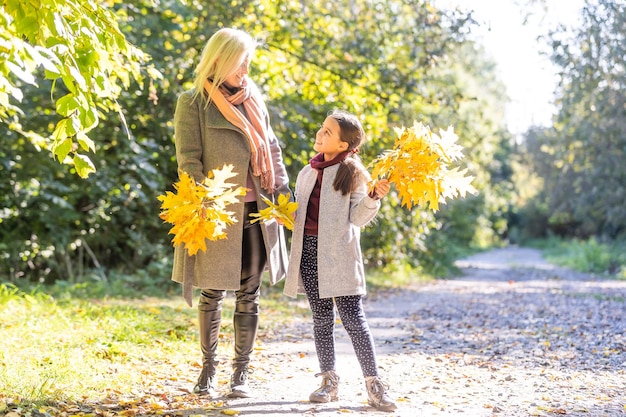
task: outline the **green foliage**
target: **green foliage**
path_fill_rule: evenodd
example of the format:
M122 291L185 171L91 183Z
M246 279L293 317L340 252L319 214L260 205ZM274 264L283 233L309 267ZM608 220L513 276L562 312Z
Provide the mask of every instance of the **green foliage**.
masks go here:
M536 231L530 229L528 235L540 236L541 231L564 237L577 237L583 239L592 237L616 239L626 235L626 207L623 203L626 197L626 167L623 162L626 156L626 93L626 74L622 68L626 50L626 5L621 0L587 1L583 10L581 26L556 30L551 35L552 59L561 69L561 82L557 97L558 112L553 128L529 132L522 157L528 171L536 174L541 190L530 200L526 200L527 212L534 216L527 225L545 225Z
M160 147L151 140L143 143L113 137L111 145L105 144L101 159L95 160L98 170L88 182L59 170L51 159L40 153L27 141L15 134L8 134L8 145L0 153L8 159L4 169L8 180L0 184L3 213L1 221L0 238L5 276L12 280L27 276L39 280L58 279L82 279L90 268L99 268L101 277L106 277L106 269L127 266L132 269L142 268L150 262L160 260L170 244L159 237L167 235L167 227L157 220L158 202L154 196L169 182L157 170L157 165L167 166L168 162L159 163ZM97 129L106 130L107 122Z
M121 90L116 103L126 124L120 125L120 119L102 116L91 134L98 142L98 153L93 162L97 170L87 181L59 170L54 162L37 147L14 130L6 131L6 147L0 150L0 160L6 170L8 181L0 184L3 212L1 216L0 244L3 248L3 275L12 281L24 277L47 282L56 279L83 280L89 276L88 269L97 268L102 280L110 269L138 270L153 262L159 263L170 254L166 227L158 218L158 202L155 197L172 182L176 175L171 123L175 97L164 95L157 106L152 92L140 89L139 85L130 80L130 90ZM35 131L55 124L50 110L54 105L46 91L51 85L43 83L38 88L25 86L24 108L28 109L29 118L23 122L26 129ZM154 14L155 20L144 22L141 13L133 17L119 9L117 15L134 19L139 26L158 27L162 14ZM161 268L153 279L162 280L168 276L167 268ZM162 49L152 44L152 49L163 55ZM164 83L160 88L165 93L170 83Z
M171 244L167 226L158 218L158 197L177 179L172 120L178 95L190 86L197 59L209 36L219 27L230 26L246 29L263 42L250 71L266 95L274 129L284 145L284 155L292 181L313 154L311 139L328 111L337 106L360 115L370 140L360 152L366 165L394 142L393 126L411 125L415 119L438 129L453 125L466 151L466 162L480 195L450 204L435 215L415 209L410 212L399 206L393 191L386 199L376 224L365 229L363 243L367 265L396 270L435 270L444 276L455 255L470 248L494 244L507 233L505 217L510 210L509 137L502 127L503 92L492 63L483 58L483 51L464 38L473 25L470 18L457 12L441 12L425 1L358 0L348 3L269 1L215 1L210 8L202 1L161 1L140 0L129 3L111 2L102 16L116 18L110 37L122 33L127 46L143 52L137 58L150 56L155 70L162 75L143 89L142 80L132 78L141 61L124 62L128 77L112 78L118 82L114 99L93 96L99 123L88 131L96 152L88 154L96 171L86 181L58 169L57 164L40 151L45 143L23 133L53 131L57 123L57 98L49 94L50 90L70 92L61 80L54 83L42 70L37 85L19 84L24 96L20 106L28 117L20 118L20 125L2 125L5 144L0 150L0 162L7 181L0 183L0 262L2 278L13 282L23 278L41 282L63 281L105 284L116 275L134 275L137 270L156 282L168 281L171 268ZM70 95L60 102L62 111L77 109L75 100ZM107 110L112 103L122 117L109 117ZM80 71L95 75L87 59ZM111 52L108 45L94 45L94 50L106 57L99 47ZM108 38L104 34L90 38L96 43ZM78 33L67 44L82 39Z
M600 241L594 238L583 240L576 239L572 240L565 240L558 238L551 238L532 242L533 246L541 248L545 255L547 260L561 266L567 267L582 272L604 274L608 274L623 279L626 268L626 243L622 241Z
M120 96L122 89L128 89L133 79L142 83L146 72L154 79L160 75L150 67L142 67L150 57L126 41L117 24L118 17L111 10L96 3L83 0L28 2L12 0L3 3L0 9L0 25L3 29L0 37L0 120L14 131L19 132L37 147L49 149L60 162L72 165L76 173L83 178L96 170L92 162L86 154L95 150L96 144L88 134L103 116L102 112L121 110L115 99ZM52 80L51 97L53 103L47 109L54 109L61 119L56 122L53 129L25 129L22 124L27 115L28 108L19 104L25 98L25 86L38 86L39 80Z
M493 64L483 59L472 43L465 41L462 33L472 27L468 17L444 13L421 1L400 2L358 1L347 5L333 4L333 13L329 14L327 2L285 3L265 7L266 15L255 17L268 34L266 41L269 50L259 53L261 84L267 88L271 108L282 107L273 117L278 133L283 132L288 166L292 179L312 155L310 140L328 111L337 106L360 115L370 140L360 151L366 165L384 150L391 148L395 136L393 126L411 126L415 119L438 129L453 125L462 145L467 148L467 163L485 197L470 199L476 210L467 210L464 204L452 203L449 207L459 207L456 212L440 213L435 217L416 208L410 213L398 205L394 191L386 199L376 224L366 228L362 242L366 259L373 265L396 268L406 261L411 265L439 265L442 273L452 266L451 246L486 245L498 240L506 231L506 226L497 225L499 215L509 209L506 194L511 187L498 185L511 180L506 171L509 138L503 128L503 86L495 80ZM454 230L452 217L467 216L467 212L478 216L456 225L469 226L471 230L457 231L465 240L428 239L432 231ZM277 20L283 23L275 32L271 30ZM360 30L344 31L344 27L354 27Z
M494 74L495 70L494 63L485 57L481 48L470 42L464 42L455 46L437 69L439 83L430 84L431 88L449 84L449 89L438 88L438 94L447 94L447 99L440 105L429 108L429 116L435 126L453 125L464 147L465 163L474 179L473 185L480 191L477 196L450 202L437 216L439 224L437 234L427 245L434 256L448 260L440 266L451 266L450 262L460 251L497 246L508 233L508 218L514 209L511 199L513 193L511 159L513 138L504 126L505 90L503 85ZM435 241L442 243L436 246Z

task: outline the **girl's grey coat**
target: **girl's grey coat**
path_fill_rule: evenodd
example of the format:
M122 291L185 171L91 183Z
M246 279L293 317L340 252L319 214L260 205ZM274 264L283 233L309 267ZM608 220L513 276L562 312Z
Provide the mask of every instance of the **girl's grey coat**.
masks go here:
M233 165L233 171L238 174L227 181L246 188L250 161L250 149L248 141L243 132L228 121L212 103L205 109L205 100L200 97L193 99L193 90L182 93L178 100L175 115L175 132L176 154L179 169L186 172L198 181L203 180L212 169L220 169L225 165ZM174 251L174 262L172 280L183 284L183 293L190 307L192 287L223 290L236 290L240 288L242 261L242 247L244 203L242 197L240 202L228 206L227 210L233 212L238 222L226 228L227 239L212 241L207 240L206 252L199 251L195 256L189 256L183 247L176 247ZM267 255L270 281L272 285L284 278L288 262L286 242L283 229L275 220L261 224ZM259 210L267 206L260 198L261 194L273 202L280 193L290 193L287 174L282 160L282 156L278 141L269 125L269 118L265 110L275 172L276 191L273 196L260 187L259 177L252 176Z
M333 182L340 164L325 167L320 192L318 231L318 269L319 297L324 298L353 295L362 295L366 293L366 283L360 243L360 228L370 222L376 215L380 206L380 202L368 196L366 183L362 184L358 189L344 196L333 188ZM298 205L291 246L288 271L283 294L292 297L305 293L300 274L305 218L310 195L316 182L317 171L308 164L299 174L296 181L295 196Z

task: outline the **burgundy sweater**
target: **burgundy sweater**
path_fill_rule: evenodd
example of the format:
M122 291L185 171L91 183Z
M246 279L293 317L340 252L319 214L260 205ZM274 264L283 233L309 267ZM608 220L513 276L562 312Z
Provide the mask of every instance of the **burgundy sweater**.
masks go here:
M323 176L324 168L337 164L343 161L351 152L347 151L340 154L331 161L324 161L324 155L320 153L314 156L310 161L311 167L317 170L317 180L309 198L304 229L304 234L309 235L318 236L318 230L319 207L320 199L320 193Z

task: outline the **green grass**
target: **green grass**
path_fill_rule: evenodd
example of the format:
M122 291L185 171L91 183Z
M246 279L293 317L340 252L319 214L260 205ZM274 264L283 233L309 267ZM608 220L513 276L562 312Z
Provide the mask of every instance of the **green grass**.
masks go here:
M383 270L372 270L366 271L367 277L367 286L369 291L382 291L390 289L399 289L406 288L412 285L424 283L433 278L407 265L405 268L397 268L391 271Z
M161 386L166 381L181 378L189 378L179 382L191 389L201 366L197 324L197 309L188 307L182 298L180 285L150 277L163 276L156 271L143 271L131 276L111 273L106 281L96 274L82 282L58 282L53 285L17 287L11 284L0 284L0 339L2 343L0 354L0 415L11 404L28 404L33 408L88 400L104 402L127 395L142 396L153 386ZM259 344L277 328L297 317L308 317L310 313L304 296L295 301L282 294L283 282L271 288L265 279L262 289ZM417 271L407 269L390 273L368 271L368 288L372 291L404 287L416 282ZM229 357L232 351L232 317L234 306L234 293L230 291L224 303L221 339L217 353Z
M608 242L602 242L593 238L586 240L563 240L554 238L532 242L531 246L541 249L545 257L549 262L581 272L603 274L614 276L618 279L626 279L626 243L618 241Z
M106 283L72 284L59 282L54 286L23 290L9 284L0 284L0 339L2 343L0 354L0 414L3 404L16 401L34 406L79 400L87 398L96 401L121 393L140 393L169 379L187 375L190 389L198 372L200 356L197 323L197 309L188 307L180 295L180 288L177 284L174 291L167 285L161 289L161 297L142 297L143 292L154 293L156 288L143 289L136 286L136 291L118 291L129 279L117 277ZM307 315L308 311L302 303L291 302L283 296L281 288L262 287L260 339L274 328L295 317ZM224 303L220 351L229 356L232 349L232 314L234 306L234 297L230 291Z
M108 300L70 299L58 300L42 292L29 294L16 292L14 288L2 286L2 305L0 313L0 338L3 342L3 350L0 354L0 392L10 398L16 398L35 403L51 400L75 400L79 398L99 396L108 390L125 390L139 385L147 376L142 370L145 366L133 367L139 363L159 363L163 365L174 359L178 352L190 352L197 338L194 332L194 315L192 310L186 309L178 303L161 300Z

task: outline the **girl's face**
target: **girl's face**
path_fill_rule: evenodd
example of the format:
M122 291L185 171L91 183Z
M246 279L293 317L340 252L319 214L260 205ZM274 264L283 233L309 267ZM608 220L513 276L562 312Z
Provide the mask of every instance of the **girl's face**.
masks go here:
M324 154L324 160L329 161L333 159L338 155L348 149L349 144L340 139L340 125L335 118L328 116L325 120L321 127L317 132L314 146L314 150Z
M235 71L225 78L224 83L227 87L232 88L244 88L247 84L247 76L249 69L250 62L250 58L246 57L240 66Z

